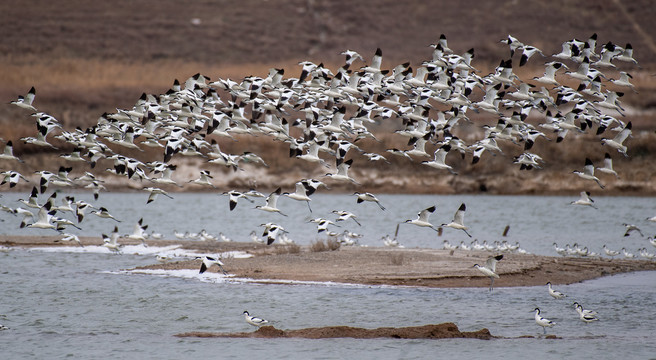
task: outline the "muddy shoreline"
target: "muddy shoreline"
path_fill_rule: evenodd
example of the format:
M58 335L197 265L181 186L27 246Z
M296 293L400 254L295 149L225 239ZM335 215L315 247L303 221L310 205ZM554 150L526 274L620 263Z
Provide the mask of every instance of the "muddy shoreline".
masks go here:
M378 338L409 339L435 339L462 338L488 340L493 338L488 329L482 329L478 331L468 332L461 332L454 323L444 323L442 324L394 328L396 327L385 327L373 329L369 329L344 326L333 326L292 330L281 330L271 326L264 326L253 332L225 333L203 332L191 332L174 335L178 337L215 338L301 338L308 339L341 338L371 339Z

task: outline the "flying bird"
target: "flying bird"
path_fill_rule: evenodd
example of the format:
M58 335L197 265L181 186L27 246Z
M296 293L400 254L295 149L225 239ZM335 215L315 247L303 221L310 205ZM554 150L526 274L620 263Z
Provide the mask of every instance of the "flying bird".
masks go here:
M466 209L466 204L462 203L459 208L454 215L453 219L450 223L446 223L441 225L443 227L448 227L464 231L470 238L472 237L467 231L468 227L464 225L464 217Z

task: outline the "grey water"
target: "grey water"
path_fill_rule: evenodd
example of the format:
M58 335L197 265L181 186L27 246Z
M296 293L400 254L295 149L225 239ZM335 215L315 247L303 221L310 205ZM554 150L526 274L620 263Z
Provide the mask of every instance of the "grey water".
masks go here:
M379 286L249 284L245 283L209 283L195 279L125 273L120 270L153 263L152 257L127 255L45 252L15 249L5 254L0 254L2 293L0 305L0 322L11 329L0 332L0 357L4 359L50 359L73 358L134 359L226 358L260 357L297 359L320 358L328 359L373 358L434 358L438 350L441 358L468 359L484 355L489 358L524 359L533 356L540 358L582 358L615 359L622 357L640 359L654 358L656 349L653 339L656 317L652 307L656 300L656 272L636 272L556 287L569 296L563 300L555 300L548 295L546 287L497 288L491 293L485 288L457 289L433 289ZM455 322L463 332L488 328L492 334L503 338L488 341L457 339L442 340L344 339L309 340L295 339L213 339L179 338L173 335L191 331L232 332L254 331L240 316L244 310L268 319L278 328L287 329L340 325L371 328L387 326L411 326L449 322ZM562 339L550 340L541 337L542 329L534 323L532 310L536 307L557 324L546 332ZM581 322L572 306L573 300L597 311L601 320L587 325ZM535 338L518 338L528 334Z
M111 359L174 359L198 357L233 358L258 357L297 359L438 358L465 359L480 357L514 359L531 358L656 358L655 332L656 272L650 271L616 275L555 288L569 295L565 300L551 299L545 286L494 289L493 293L484 288L432 289L404 287L301 284L287 285L203 281L203 277L158 276L122 271L156 262L153 256L119 255L104 253L51 252L16 248L0 255L0 323L11 328L0 332L0 359L106 358ZM382 247L381 236L393 233L398 223L415 217L418 211L436 203L438 208L431 220L436 224L448 222L462 201L468 205L465 220L474 239L517 241L529 252L554 256L552 242L582 245L599 252L603 243L614 249L651 247L645 236L653 234L656 226L645 219L656 214L653 198L625 197L596 197L598 210L567 205L574 198L531 196L436 196L380 195L385 211L374 204L356 204L352 195L314 195L311 215L305 204L281 198L278 205L289 217L252 210L253 204L241 201L233 212L228 211L227 198L213 194L173 194L174 199L161 197L146 206L146 193L102 193L99 202L123 222L88 215L77 234L96 236L118 225L121 233L129 233L140 216L154 230L174 239L173 230L221 232L237 241L249 241L248 234L262 223L272 221L282 224L297 243L308 244L317 238L315 224L305 222L309 216L331 218L330 210L343 209L356 213L362 225L343 223L344 228L363 234L359 244ZM212 339L178 338L173 335L191 331L234 332L253 331L240 314L245 310L265 318L281 329L342 325L370 328L386 326L409 326L453 322L464 332L488 328L493 335L501 337L490 341L476 340L327 339L323 340L283 339ZM440 238L431 230L403 224L397 238L407 247L441 248L444 238L454 243L471 241L464 233L448 228ZM10 235L55 235L52 231L18 229L19 218L3 212L0 216L2 233ZM540 307L543 316L557 323L546 331L562 339L545 339L533 318L533 308ZM574 300L599 313L600 321L585 325L572 307ZM634 234L624 238L624 221L640 226L645 237ZM13 204L22 194L3 193L0 204ZM92 202L89 194L77 193L76 197ZM510 224L509 236L502 238L501 233Z
M326 236L317 233L316 225L307 221L319 217L336 220L332 210L347 210L356 214L361 227L351 220L338 223L339 227L331 226L330 230L336 232L350 231L363 235L358 241L360 245L382 246L381 237L394 234L398 224L398 242L407 247L442 248L444 239L455 245L475 239L491 242L505 240L512 244L519 242L521 248L533 254L556 255L553 245L576 244L603 255L602 247L605 243L610 249L619 250L623 247L637 255L637 249L644 247L654 250L645 238L656 234L656 223L645 220L656 215L656 200L649 197L594 197L597 209L569 204L578 196L497 196L475 195L398 195L382 194L378 196L386 211L381 210L374 202L357 204L354 196L343 194L315 194L311 199L311 213L305 203L282 197L278 200L278 207L286 216L253 209L257 205L264 205L264 199L258 199L252 204L242 199L233 212L228 210L228 198L214 193L175 193L172 200L161 195L153 203L145 204L148 194L144 192L128 193L102 193L97 202L89 193L73 193L77 200L84 200L98 207L103 206L121 222L100 218L87 212L80 229L68 228L67 232L80 235L99 237L102 233L109 234L116 225L122 234L130 234L135 223L142 217L149 226L148 231L162 233L165 239L175 239L174 232L186 232L197 233L204 229L215 236L221 233L235 241L250 241L250 231L262 232L261 224L271 222L281 225L289 232L288 236L298 244L307 245ZM438 207L429 220L437 226L450 222L461 203L466 203L465 223L469 228L470 238L460 230L445 228L441 238L433 230L402 223L406 220L416 218L418 212L433 205ZM0 211L0 234L15 235L58 235L53 230L19 229L21 218ZM29 196L19 193L4 193L0 204L12 207L22 205L15 200ZM623 223L635 224L641 228L644 236L634 233L626 238ZM510 229L506 237L502 237L502 232L508 224ZM73 213L61 216L74 220ZM40 204L45 201L46 195L41 195Z

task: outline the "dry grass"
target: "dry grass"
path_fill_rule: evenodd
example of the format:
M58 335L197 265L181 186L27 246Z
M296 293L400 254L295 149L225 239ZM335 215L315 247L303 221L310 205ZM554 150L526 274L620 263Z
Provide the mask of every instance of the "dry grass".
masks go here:
M405 260L405 257L403 253L393 253L389 255L389 257L391 265L398 266L404 265L403 264Z
M285 244L287 245L282 245L274 247L274 252L276 255L291 254L297 254L301 252L301 248L299 245L295 244Z
M310 250L311 252L315 252L334 251L339 249L341 245L337 240L333 239L327 239L323 240L317 240L313 242L310 246Z

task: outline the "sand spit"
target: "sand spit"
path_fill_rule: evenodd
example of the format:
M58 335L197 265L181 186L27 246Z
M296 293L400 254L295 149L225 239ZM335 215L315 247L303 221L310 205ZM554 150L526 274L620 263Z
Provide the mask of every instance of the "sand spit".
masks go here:
M489 287L490 280L472 267L477 263L482 264L493 253L473 251L449 251L437 249L366 247L343 247L335 251L312 252L308 247L289 247L282 245L267 246L253 243L237 242L217 242L160 240L149 241L147 245L164 247L178 245L182 249L204 253L216 254L237 251L252 255L252 257L226 257L222 259L229 274L239 278L246 278L269 283L296 281L327 282L368 285L416 286L421 287ZM597 258L573 258L506 253L496 268L501 278L495 280L495 287L540 286L549 281L554 284L569 284L614 274L638 271L656 270L656 261ZM55 237L17 236L0 236L0 245L19 247L63 246ZM135 269L166 270L199 269L201 260L188 258L175 259L165 263L157 262L153 255L153 264ZM98 238L82 238L83 245L99 245L103 242ZM219 269L212 268L207 272L215 272Z

